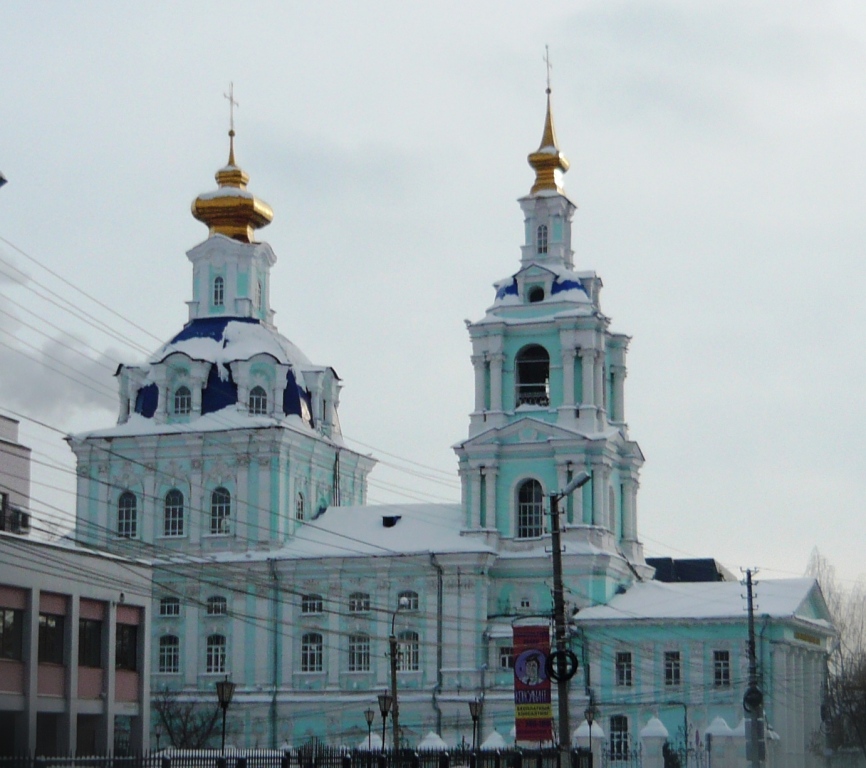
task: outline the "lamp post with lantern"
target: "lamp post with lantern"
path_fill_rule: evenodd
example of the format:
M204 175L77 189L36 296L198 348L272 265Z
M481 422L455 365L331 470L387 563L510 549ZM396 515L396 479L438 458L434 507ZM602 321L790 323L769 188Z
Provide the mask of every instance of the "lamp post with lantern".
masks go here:
M473 725L472 750L475 751L477 742L478 724L481 713L482 705L482 701L476 698L471 701L468 704Z
M368 752L372 751L371 740L371 733L373 721L374 721L375 713L373 709L368 707L364 712L365 721L368 727Z
M224 756L225 749L226 725L226 717L227 711L232 700L236 684L230 681L227 674L224 680L216 682L216 688L219 705L222 711L222 744L221 749Z
M383 722L382 729L382 749L384 752L386 731L386 723L387 717L392 705L392 696L388 692L384 692L378 695L378 703Z

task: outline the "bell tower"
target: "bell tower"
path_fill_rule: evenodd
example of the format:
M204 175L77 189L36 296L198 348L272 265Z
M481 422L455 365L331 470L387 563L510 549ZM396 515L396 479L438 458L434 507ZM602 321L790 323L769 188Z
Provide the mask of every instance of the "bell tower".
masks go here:
M543 544L549 534L548 495L565 486L574 474L587 470L593 479L568 500L564 521L566 552L582 548L604 555L606 577L593 600L608 598L618 584L632 581L636 572L649 573L637 538L636 505L638 474L644 459L636 442L629 439L624 406L624 384L629 336L612 332L600 306L601 279L591 270L575 270L572 246L572 220L577 207L564 190L562 179L570 165L557 144L549 86L543 132L539 147L527 157L536 177L528 194L518 201L525 217L519 271L494 283L495 298L482 319L467 324L472 346L472 362L475 373L475 401L467 439L455 446L459 461L466 531L497 540L502 548L520 551Z

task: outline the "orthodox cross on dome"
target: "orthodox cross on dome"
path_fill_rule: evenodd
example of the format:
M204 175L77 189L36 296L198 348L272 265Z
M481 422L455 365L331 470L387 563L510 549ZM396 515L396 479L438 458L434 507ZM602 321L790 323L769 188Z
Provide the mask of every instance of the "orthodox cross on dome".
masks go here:
M234 99L233 92L233 81L230 81L230 85L229 92L222 95L229 101L230 109L230 129L229 133L230 141L230 148L229 165L234 166L235 164L233 148L233 139L235 135L234 126L234 108L239 107L239 103Z
M545 54L544 59L546 66L547 73L546 74L546 81L547 87L546 91L549 95L551 92L551 72L552 66L549 55L549 47L546 43L545 48Z

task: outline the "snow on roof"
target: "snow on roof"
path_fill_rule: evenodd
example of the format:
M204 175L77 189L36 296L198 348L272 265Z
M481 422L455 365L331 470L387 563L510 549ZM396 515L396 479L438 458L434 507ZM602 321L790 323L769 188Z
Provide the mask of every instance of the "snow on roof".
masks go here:
M330 557L358 557L432 553L493 553L493 549L476 538L461 536L460 531L464 523L461 504L390 504L386 505L347 506L330 507L312 521L307 521L278 549L259 550L246 552L225 552L211 554L205 559L218 562L257 561L269 559L300 559ZM185 555L184 562L190 562Z
M745 620L744 589L739 582L666 583L654 581L634 583L625 593L614 596L608 604L585 608L577 615L580 622L619 620L726 619ZM817 582L810 578L762 580L756 588L756 614L779 618L796 617L831 630L833 626L827 621L813 616L805 604Z
M160 363L176 351L196 360L201 360L219 364L223 366L234 361L247 360L258 354L269 354L281 363L290 365L296 370L308 370L315 367L298 347L274 329L252 318L201 318L192 321L170 341L159 349L148 361L152 364Z

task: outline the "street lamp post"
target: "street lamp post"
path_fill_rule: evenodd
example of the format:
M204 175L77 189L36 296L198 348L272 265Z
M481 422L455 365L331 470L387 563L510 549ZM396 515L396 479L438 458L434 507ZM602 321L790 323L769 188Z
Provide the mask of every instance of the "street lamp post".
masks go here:
M551 533L552 555L555 643L557 656L560 661L565 658L567 641L567 630L562 569L562 553L558 502L567 497L576 490L586 484L592 477L589 473L581 471L560 492L550 494ZM568 754L570 747L570 736L568 698L569 679L563 674L559 674L557 682L558 705L559 745L562 754L562 765L568 765Z
M476 749L478 724L481 712L482 704L481 700L477 698L469 702L469 709L473 724L473 734L472 747L473 753Z
M219 705L222 710L222 744L221 749L224 756L226 729L226 714L229 706L232 700L236 684L230 681L227 674L224 680L216 682L216 687Z
M389 637L390 655L391 693L393 703L392 720L392 730L393 748L395 764L399 767L399 709L397 685L397 665L398 647L395 629L396 616L401 609L408 607L408 598L401 597L396 608L392 613L391 629Z
M371 733L373 721L374 721L375 713L373 709L368 707L364 713L365 718L368 728L368 752L370 752L372 748L371 745Z
M592 726L594 718L594 711L591 705L585 709L584 714L586 720L588 725L589 735L589 747L591 753L592 751Z
M160 741L162 733L162 726L158 721L155 726L154 730L156 741L156 748L158 752L160 748Z
M378 695L378 703L383 722L382 731L382 749L384 752L386 731L386 722L388 714L392 706L393 698L387 691Z

